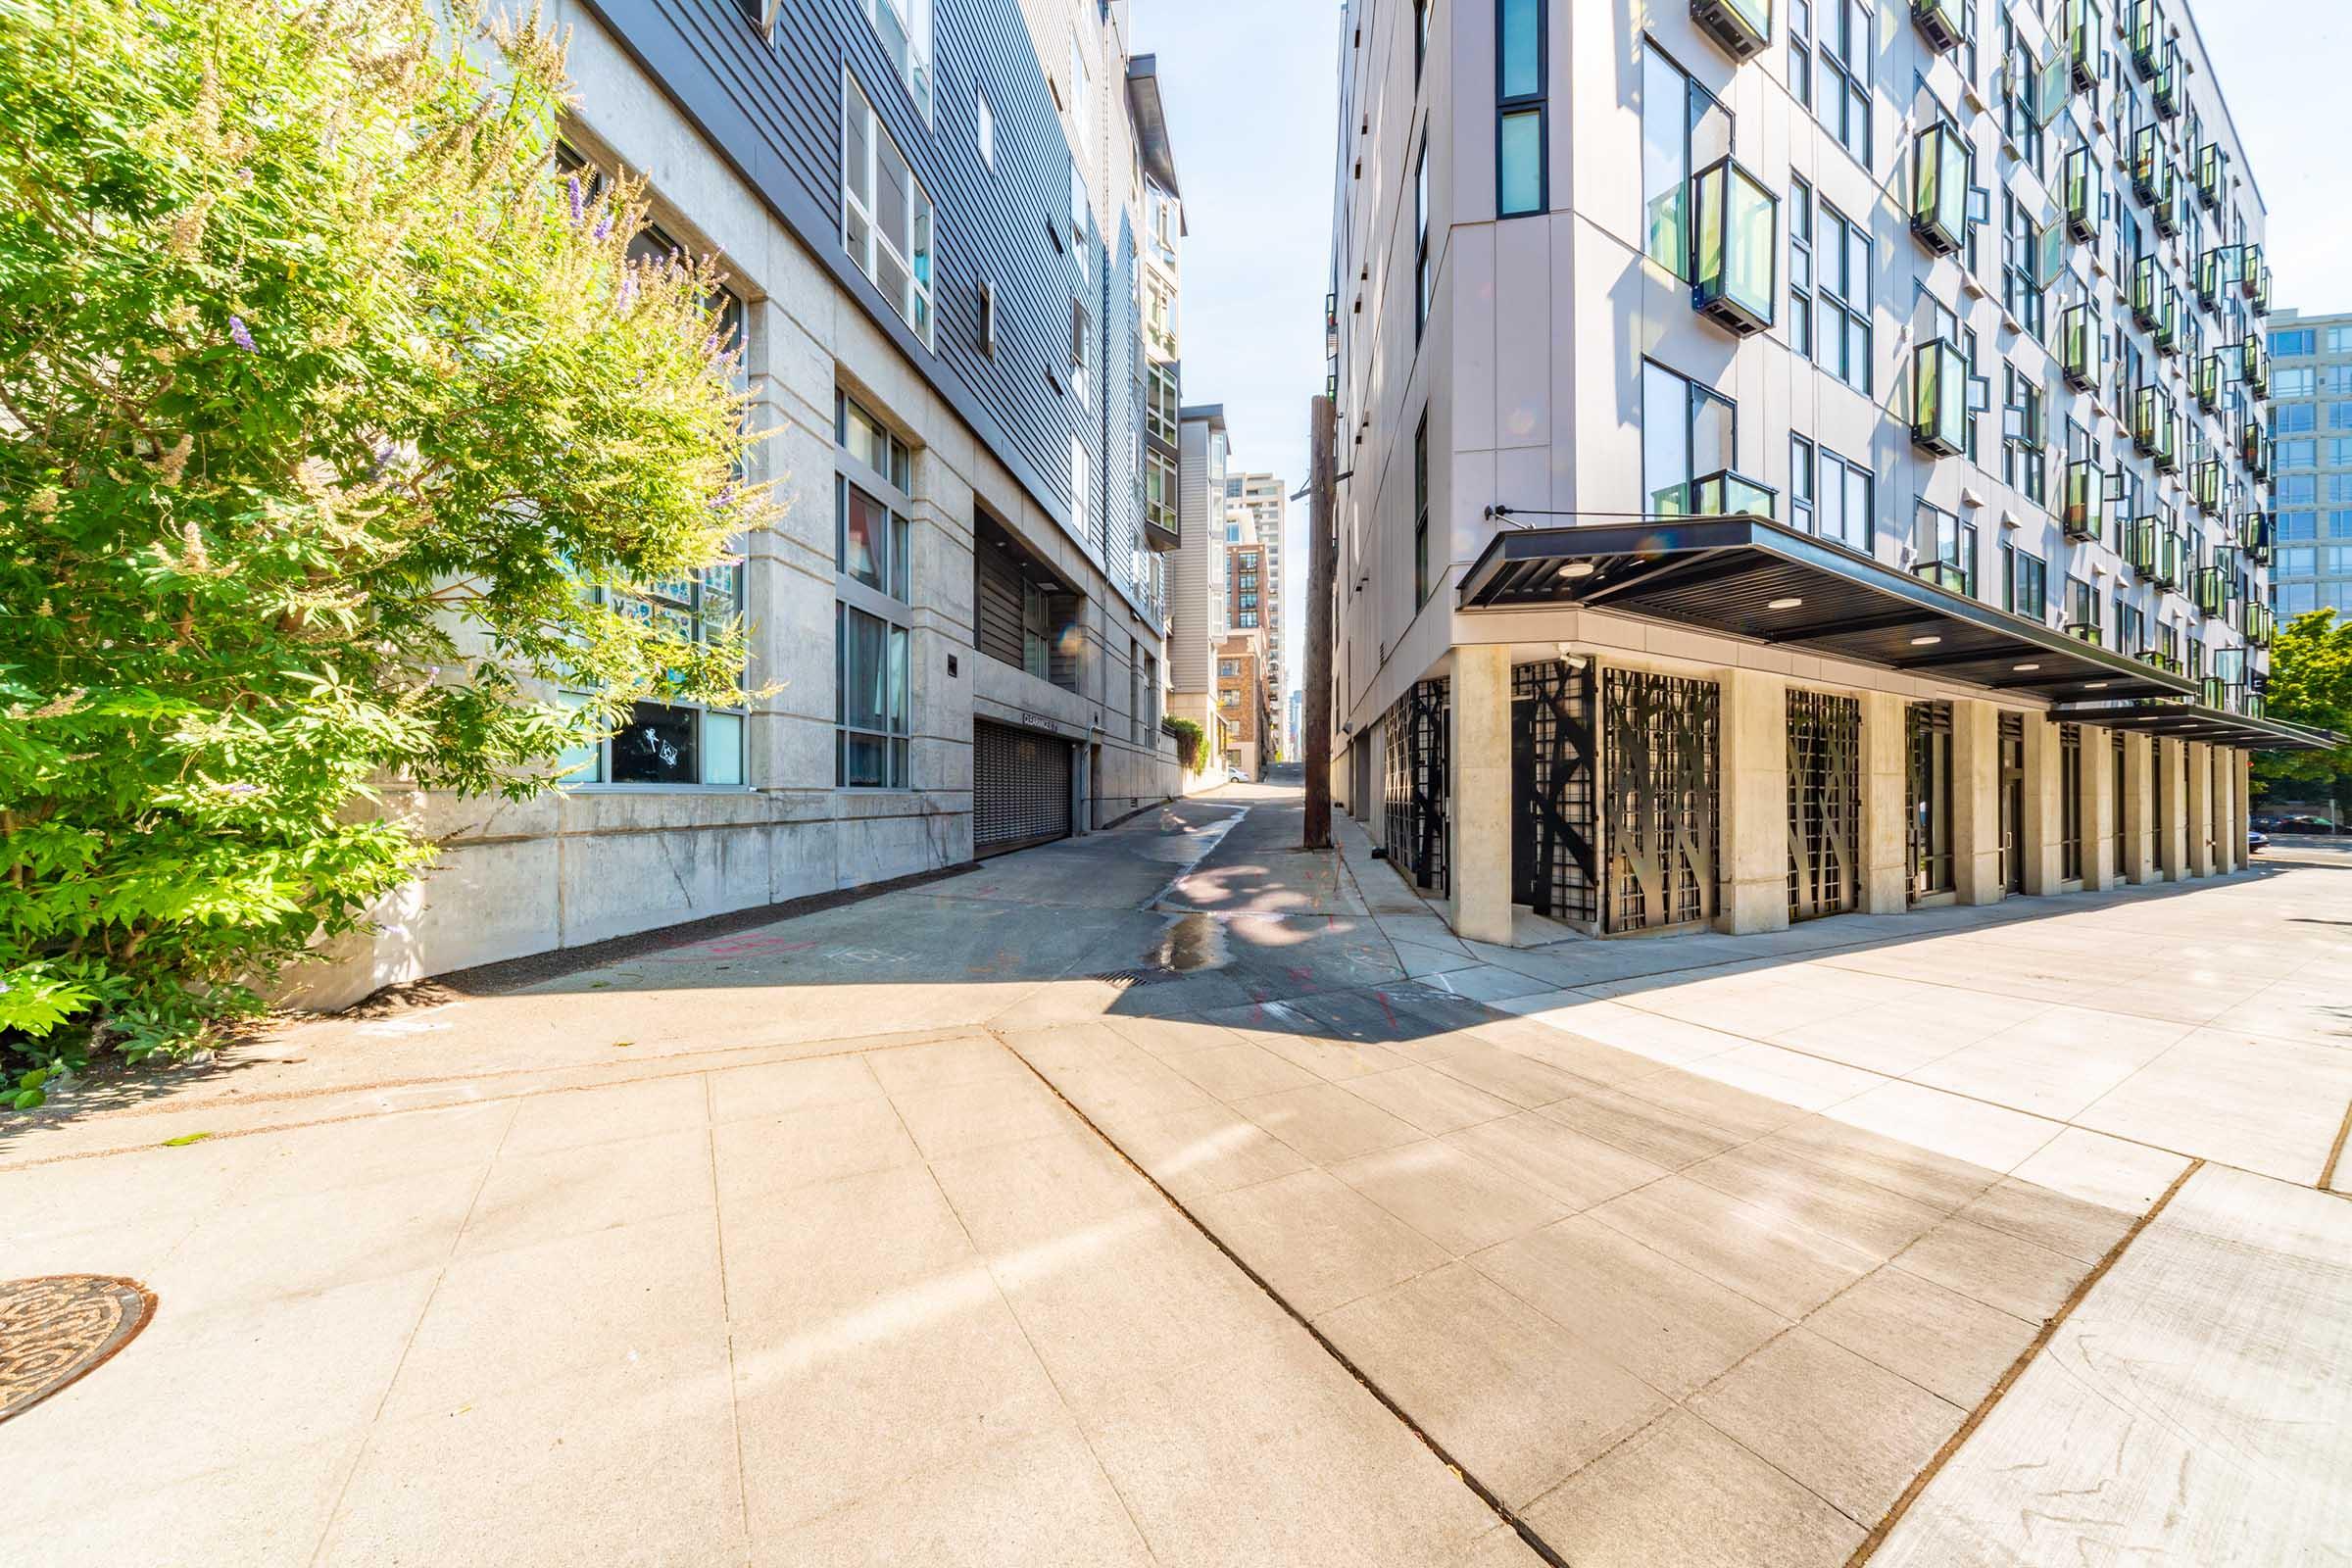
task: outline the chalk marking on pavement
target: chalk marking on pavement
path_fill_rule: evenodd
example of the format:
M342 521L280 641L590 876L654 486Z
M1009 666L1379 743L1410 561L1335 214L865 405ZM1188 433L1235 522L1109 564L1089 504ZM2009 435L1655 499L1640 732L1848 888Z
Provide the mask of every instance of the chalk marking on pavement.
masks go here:
M2207 1161L2194 1158L2085 1275L2029 1344L1898 1497L1885 1518L1868 1534L1847 1560L1846 1568L1862 1568L1875 1554L1929 1485L1988 1415L2121 1255Z

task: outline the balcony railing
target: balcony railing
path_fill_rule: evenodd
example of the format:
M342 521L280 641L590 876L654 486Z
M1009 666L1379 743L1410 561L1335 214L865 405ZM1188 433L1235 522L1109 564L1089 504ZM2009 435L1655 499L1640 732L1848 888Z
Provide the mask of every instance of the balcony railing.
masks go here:
M1947 340L1939 339L1920 347L1914 354L1911 432L1914 445L1939 456L1957 455L1964 449L1968 411L1967 363L1957 347Z
M2268 648L2276 637L2276 613L2270 605L2257 599L2250 598L2246 601L2242 615L2242 632L2249 646L2257 648Z
M2221 406L2221 388L2224 377L2224 354L2216 349L2199 356L2192 367L2190 376L2193 394L2201 410L2209 414L2218 412Z
M2222 510L2225 466L2219 458L2206 457L2191 463L2189 472L2189 492L2192 499L2207 515L2218 514Z
M2262 247L2259 243L2249 243L2238 248L2239 270L2238 280L2242 293L2250 300L2263 290L2263 281L2266 271Z
M2177 590L2184 586L2187 549L2185 537L2180 532L2168 530L2158 538L2154 579L2159 586L2169 590Z
M2152 514L2142 514L2132 519L2127 531L2127 562L2142 580L2155 581L2164 531L2159 518Z
M2100 222L2096 163L2089 147L2078 147L2067 155L2062 175L2062 198L2068 229L2072 238L2081 243L2095 243Z
M1762 52L1770 43L1773 33L1773 0L1690 0L1690 14L1694 22L1735 61L1744 61Z
M2240 544L2254 564L2266 567L2271 565L2275 534L2273 518L2269 513L2253 512L2242 515L2238 531Z
M1956 127L1947 122L1940 122L1922 130L1915 139L1912 213L1913 231L1937 255L1948 255L1960 250L1966 230L1968 147Z
M1930 46L1939 52L1949 52L1959 47L1965 36L1961 21L1959 0L1912 0L1911 10L1915 24Z
M2194 283L2198 301L2209 312L2217 310L2223 280L2234 264L2229 256L2227 247L2214 247L2200 254L2196 265Z
M2193 160L2196 189L2200 202L2210 211L2219 212L2227 185L2227 153L2214 141L2208 141L2196 150Z
M2065 0L2062 26L2076 85L2082 91L2095 91L2100 78L2100 26L2103 20L2099 6L2092 0Z
M2267 397L2269 388L2269 356L2266 344L2260 334L2250 333L2235 346L2237 361L2235 368L2239 377L2245 382L2251 394L2258 398Z
M2063 629L2067 635L2093 646L2101 646L2103 642L2103 628L2095 618L2070 618L2063 623Z
M2126 36L2132 62L2142 79L2153 78L2160 68L2162 46L2165 40L2165 25L2159 0L2130 0Z
M1662 514L1700 517L1749 515L1776 518L1778 491L1728 468L1657 492L1652 498L1652 510Z
M2160 318L2162 281L2157 256L2150 254L2139 257L2133 268L2131 291L2131 306L2135 322L2144 329L2154 331Z
M2164 459L2168 457L2177 463L2177 422L2170 394L2156 384L2148 383L2135 388L2132 410L2132 430L2134 443L2142 455L2158 458L2160 466L2165 466Z
M2159 354L2169 356L2179 351L2181 313L2180 292L2170 280L2160 283L2158 308L2152 330L2152 340Z
M2101 367L2099 358L2105 343L2097 308L2093 302L2085 301L2064 310L2061 317L2060 353L2062 372L2067 383L2075 391L2087 391L2095 388Z
M1780 249L1777 196L1728 155L1693 175L1692 300L1694 309L1742 338L1773 325Z
M2178 45L2169 40L2163 46L2161 57L2153 80L2151 96L2157 114L2164 119L2177 118L2180 112L2182 72Z
M2156 191L2152 207L2152 219L2159 233L2168 237L2178 234L2183 222L2185 202L2181 190L2177 169L2168 159L2159 170L2156 181Z
M2156 669L2175 674L2180 673L2181 662L2177 655L2155 648L2147 648L2139 651L2135 656L2138 661Z
M2159 195L2164 156L2160 127L2150 122L2133 133L2131 172L2134 191L2145 204L2154 204Z
M2110 478L2089 461L2079 461L2068 464L2065 474L2062 525L2065 536L2071 540L2095 542L2104 536L2107 524L2107 503L2110 498Z
M2231 596L2231 579L2222 567L2209 565L2195 570L2192 586L2192 600L2198 610L2207 616L2220 617L2226 615Z
M2249 417L2241 428L2239 436L2239 456L2250 474L2258 482L2270 476L2275 449L2271 432L2256 418Z
M2201 706L2217 710L2225 709L2228 705L2228 684L2219 676L2209 675L2198 678L2198 701Z

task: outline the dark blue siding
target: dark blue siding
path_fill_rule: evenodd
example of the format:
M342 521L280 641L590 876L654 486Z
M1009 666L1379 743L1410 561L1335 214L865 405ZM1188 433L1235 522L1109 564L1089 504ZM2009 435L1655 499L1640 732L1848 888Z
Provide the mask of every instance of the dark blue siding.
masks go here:
M1070 152L1053 97L1014 0L937 0L934 50L935 123L928 127L856 0L786 0L772 44L734 0L585 0L744 179L776 211L1062 527L1123 584L1133 577L1123 533L1114 528L1108 553L1099 524L1070 519L1069 441L1079 433L1092 454L1091 513L1118 519L1123 505L1102 482L1111 440L1124 440L1125 388L1110 376L1109 343L1125 337L1126 298L1096 314L1091 394L1082 402L1066 390L1075 263L1068 253ZM933 200L935 212L935 346L927 350L845 253L840 232L841 73L847 64ZM993 282L999 306L995 356L978 351L978 283ZM995 170L982 164L977 147L976 92L985 90L995 119ZM1110 306L1098 213L1086 293L1090 301ZM1123 80L1097 80L1097 94L1124 94ZM1055 248L1047 230L1057 223L1066 248Z

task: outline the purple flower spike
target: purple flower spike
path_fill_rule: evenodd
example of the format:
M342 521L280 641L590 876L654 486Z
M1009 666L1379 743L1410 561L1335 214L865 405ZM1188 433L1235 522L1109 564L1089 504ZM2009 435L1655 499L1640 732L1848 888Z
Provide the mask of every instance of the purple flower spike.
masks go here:
M228 328L230 337L236 346L243 351L249 353L257 352L254 341L246 325L240 317L232 314L229 318Z
M707 359L714 357L718 352L720 341L720 334L714 330L707 338L703 348L703 353Z
M624 275L619 288L617 303L618 308L625 311L630 307L634 300L636 289L636 276L633 269Z
M570 219L575 226L582 221L584 214L584 194L582 185L577 174L567 176L566 185Z
M610 232L612 227L612 218L609 212L600 218L592 231L592 239L602 242Z

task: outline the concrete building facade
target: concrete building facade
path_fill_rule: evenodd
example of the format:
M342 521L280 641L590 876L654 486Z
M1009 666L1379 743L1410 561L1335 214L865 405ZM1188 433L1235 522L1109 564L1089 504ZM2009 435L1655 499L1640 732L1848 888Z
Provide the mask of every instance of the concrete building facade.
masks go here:
M1178 513L1182 541L1170 560L1168 622L1169 673L1169 713L1201 724L1209 758L1225 756L1229 743L1217 696L1215 662L1231 627L1226 527L1226 494L1230 440L1221 404L1181 408L1179 437Z
M2190 17L2158 1L1772 6L1746 0L1607 6L1526 0L1387 6L1350 0L1343 26L1329 332L1339 427L1333 721L1336 792L1465 936L1509 943L1530 911L1596 935L1708 927L1746 933L1821 916L2198 875L2241 862L2247 749L2311 741L2262 716L2270 474L2262 201Z
M2352 314L2303 316L2295 310L2279 310L2271 319L2269 337L2277 473L2274 498L2277 535L2273 571L2273 607L2282 619L2326 608L2352 616Z
M1226 725L1223 756L1227 765L1253 779L1261 777L1275 751L1272 726L1271 637L1264 613L1266 551L1257 543L1227 545L1226 623L1230 631L1218 648L1218 714Z
M407 803L445 846L439 868L380 908L381 929L313 976L299 1000L337 1004L388 983L950 866L1006 848L1096 827L1179 790L1175 750L1159 728L1167 678L1165 556L1179 541L1152 460L1172 456L1175 386L1176 177L1153 61L1129 54L1126 0L1025 0L988 5L908 0L805 0L765 7L725 0L556 0L549 20L570 32L576 106L560 128L567 158L587 176L640 175L662 242L716 255L727 273L760 442L751 477L774 482L779 515L742 542L742 564L646 591L657 612L749 623L748 700L733 711L642 706L631 727L579 759L567 786L524 805L439 797Z

